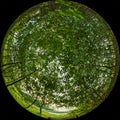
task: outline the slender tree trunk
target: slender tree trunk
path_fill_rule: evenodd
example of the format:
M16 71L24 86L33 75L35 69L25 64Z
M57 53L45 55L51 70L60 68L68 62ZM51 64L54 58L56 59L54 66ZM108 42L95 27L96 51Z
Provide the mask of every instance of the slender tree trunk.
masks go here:
M23 80L25 79L23 78L27 78L26 77L31 75L32 74L37 70L35 69L34 71L27 75L21 78L20 78L17 80L11 83L8 83L6 86L8 87L14 84Z

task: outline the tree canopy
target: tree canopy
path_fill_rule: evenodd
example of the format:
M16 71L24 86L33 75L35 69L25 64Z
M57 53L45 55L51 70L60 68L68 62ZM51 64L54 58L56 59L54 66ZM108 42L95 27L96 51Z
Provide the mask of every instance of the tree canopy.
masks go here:
M60 117L61 119L70 118L86 114L101 104L109 94L116 80L116 77L118 73L119 64L118 63L119 52L116 39L111 29L101 16L89 8L81 4L74 2L67 2L59 0L55 1L50 1L39 4L31 8L20 15L11 26L8 31L4 39L1 51L2 52L1 57L1 68L2 72L5 82L6 86L12 95L17 101L20 104L26 109L31 112L39 116L47 118L56 118Z

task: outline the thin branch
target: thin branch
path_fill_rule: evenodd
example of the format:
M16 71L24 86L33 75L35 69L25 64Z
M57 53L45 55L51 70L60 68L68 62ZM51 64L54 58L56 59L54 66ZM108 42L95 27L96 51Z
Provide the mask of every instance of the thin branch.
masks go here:
M11 30L10 33L10 35L15 38L18 39L19 39L15 34L15 32L14 34Z
M4 72L13 66L8 66L4 69L2 68L1 72Z
M42 113L42 109L44 105L44 102L42 102L42 104L40 106L40 116Z
M15 64L21 63L23 62L15 62L11 63L7 63L0 66L2 67Z
M4 55L6 56L2 55L1 54L1 58L7 58L12 56L10 55Z
M38 94L37 94L36 98L34 100L31 104L26 107L27 109L33 105L37 100Z
M42 109L45 104L45 94L42 99L42 102L40 106L40 116L42 113Z
M25 79L23 78L27 78L26 77L31 75L32 74L37 70L35 69L34 71L27 75L22 78L20 78L17 80L11 83L8 83L6 86L8 87L12 85L21 81Z

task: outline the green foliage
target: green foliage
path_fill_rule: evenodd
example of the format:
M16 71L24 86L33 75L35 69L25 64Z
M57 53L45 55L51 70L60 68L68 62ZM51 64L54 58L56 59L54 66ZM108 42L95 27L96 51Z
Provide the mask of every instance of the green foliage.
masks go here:
M108 95L115 82L119 67L118 63L118 59L119 53L118 48L115 37L110 28L108 24L96 13L90 9L83 5L73 2L68 2L61 0L55 1L49 1L38 5L28 10L19 16L11 26L8 31L4 39L2 47L1 63L2 73L7 87L10 92L19 104L29 111L35 114L46 118L50 117L54 119L58 118L63 119L67 119L86 114L91 111L103 102Z

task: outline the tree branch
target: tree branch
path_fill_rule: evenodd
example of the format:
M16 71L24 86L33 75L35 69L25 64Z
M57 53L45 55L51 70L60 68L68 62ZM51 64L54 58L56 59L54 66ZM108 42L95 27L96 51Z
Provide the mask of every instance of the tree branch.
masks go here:
M20 78L17 80L11 83L8 83L6 86L8 87L14 84L23 80L25 79L23 78L27 78L26 77L31 75L32 74L37 70L35 69L34 71L27 75L21 78Z

